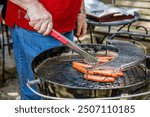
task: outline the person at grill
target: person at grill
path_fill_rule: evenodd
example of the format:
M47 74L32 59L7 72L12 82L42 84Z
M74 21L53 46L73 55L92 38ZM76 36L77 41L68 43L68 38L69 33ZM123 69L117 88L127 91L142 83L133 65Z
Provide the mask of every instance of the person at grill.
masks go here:
M38 55L40 53L48 49L58 46L62 45L61 43L49 35L50 32L52 28L56 30L71 40L73 40L73 31L76 27L76 35L80 37L86 34L87 29L86 16L84 12L84 4L83 0L9 0L7 6L6 16L5 21L8 26L12 27L12 30L11 35L13 39L14 54L15 56L16 65L19 78L20 86L21 99L26 100L35 100L40 99L42 98L38 96L28 89L26 85L28 79L29 80L33 80L34 78L33 71L32 73L31 63L34 57ZM33 86L34 90L38 90L36 86Z

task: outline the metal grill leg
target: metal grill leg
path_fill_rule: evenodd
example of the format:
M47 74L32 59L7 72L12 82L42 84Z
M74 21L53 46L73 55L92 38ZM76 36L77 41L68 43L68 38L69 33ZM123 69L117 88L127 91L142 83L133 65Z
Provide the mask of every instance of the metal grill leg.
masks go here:
M2 83L6 82L5 81L5 43L4 30L4 26L2 22L1 24L1 29L2 27L1 31L2 29Z
M14 74L9 72L5 70L5 51L6 53L5 49L7 45L8 49L8 52L10 56L11 54L11 44L13 43L10 43L10 39L8 27L4 24L2 23L4 22L1 22L1 26L2 36L2 43L1 41L2 48L1 46L2 50L2 76L1 83L4 83L5 81L5 73L12 74L12 76L16 76ZM8 42L5 42L6 41Z

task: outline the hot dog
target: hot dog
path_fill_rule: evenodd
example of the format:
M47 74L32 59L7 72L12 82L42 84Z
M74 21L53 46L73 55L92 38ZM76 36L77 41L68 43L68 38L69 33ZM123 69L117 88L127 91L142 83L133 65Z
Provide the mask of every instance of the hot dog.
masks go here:
M100 61L100 63L106 63L112 60L113 59L115 58L111 56L97 56L97 57Z
M87 64L76 62L72 62L73 65L75 65L85 68L91 68L92 66Z
M98 59L103 60L111 60L116 57L110 56L97 56Z
M73 68L74 68L78 71L83 73L87 73L88 71L89 74L93 74L93 72L91 71L89 71L85 68L80 66L77 62L73 62L72 64Z
M118 77L124 76L124 73L120 71L106 70L92 70L93 74L97 74L106 76L111 77L117 78Z
M92 75L88 74L84 74L84 79L85 79L97 82L114 82L115 80L116 79L112 77L100 76Z
M87 73L88 71L88 74L96 74L105 76L117 78L118 77L124 76L124 73L120 71L109 70L105 70L91 69L88 70L86 69L87 67L86 64L79 63L77 62L73 62L72 64L73 68L74 68L78 71L83 73ZM84 67L81 66L84 65ZM84 68L85 66L86 68Z

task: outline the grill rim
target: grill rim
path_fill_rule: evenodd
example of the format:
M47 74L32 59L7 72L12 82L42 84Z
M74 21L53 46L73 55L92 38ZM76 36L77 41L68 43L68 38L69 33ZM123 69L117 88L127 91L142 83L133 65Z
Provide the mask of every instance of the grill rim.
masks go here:
M107 90L120 89L125 89L134 87L139 86L143 87L141 86L148 84L150 82L150 78L147 78L147 79L137 83L129 85L123 86L122 87L120 86L110 87L112 88L109 87L108 89L107 87L103 88L95 88L97 87L92 88L88 87L89 88L83 87L79 87L66 85L54 82L46 80L43 80L46 82L52 85L56 85L61 86L67 88L73 89L86 90Z

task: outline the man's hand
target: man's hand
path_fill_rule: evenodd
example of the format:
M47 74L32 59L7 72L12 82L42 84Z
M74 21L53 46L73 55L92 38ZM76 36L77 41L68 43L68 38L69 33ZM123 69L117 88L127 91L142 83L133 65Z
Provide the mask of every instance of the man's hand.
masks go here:
M40 33L44 35L48 35L50 32L52 28L52 17L51 15L38 0L9 0L12 2L23 8L23 9L27 11L27 15L30 21L29 24L31 26Z
M77 22L76 31L76 35L77 37L81 37L87 33L87 25L86 18L86 14L82 13L79 13L77 17Z
M52 17L50 13L43 7L43 5L38 2L33 2L35 3L29 5L31 6L27 8L27 14L30 20L29 25L32 26L36 31L37 29L37 32L42 34L44 35L48 35L50 32L52 28Z

